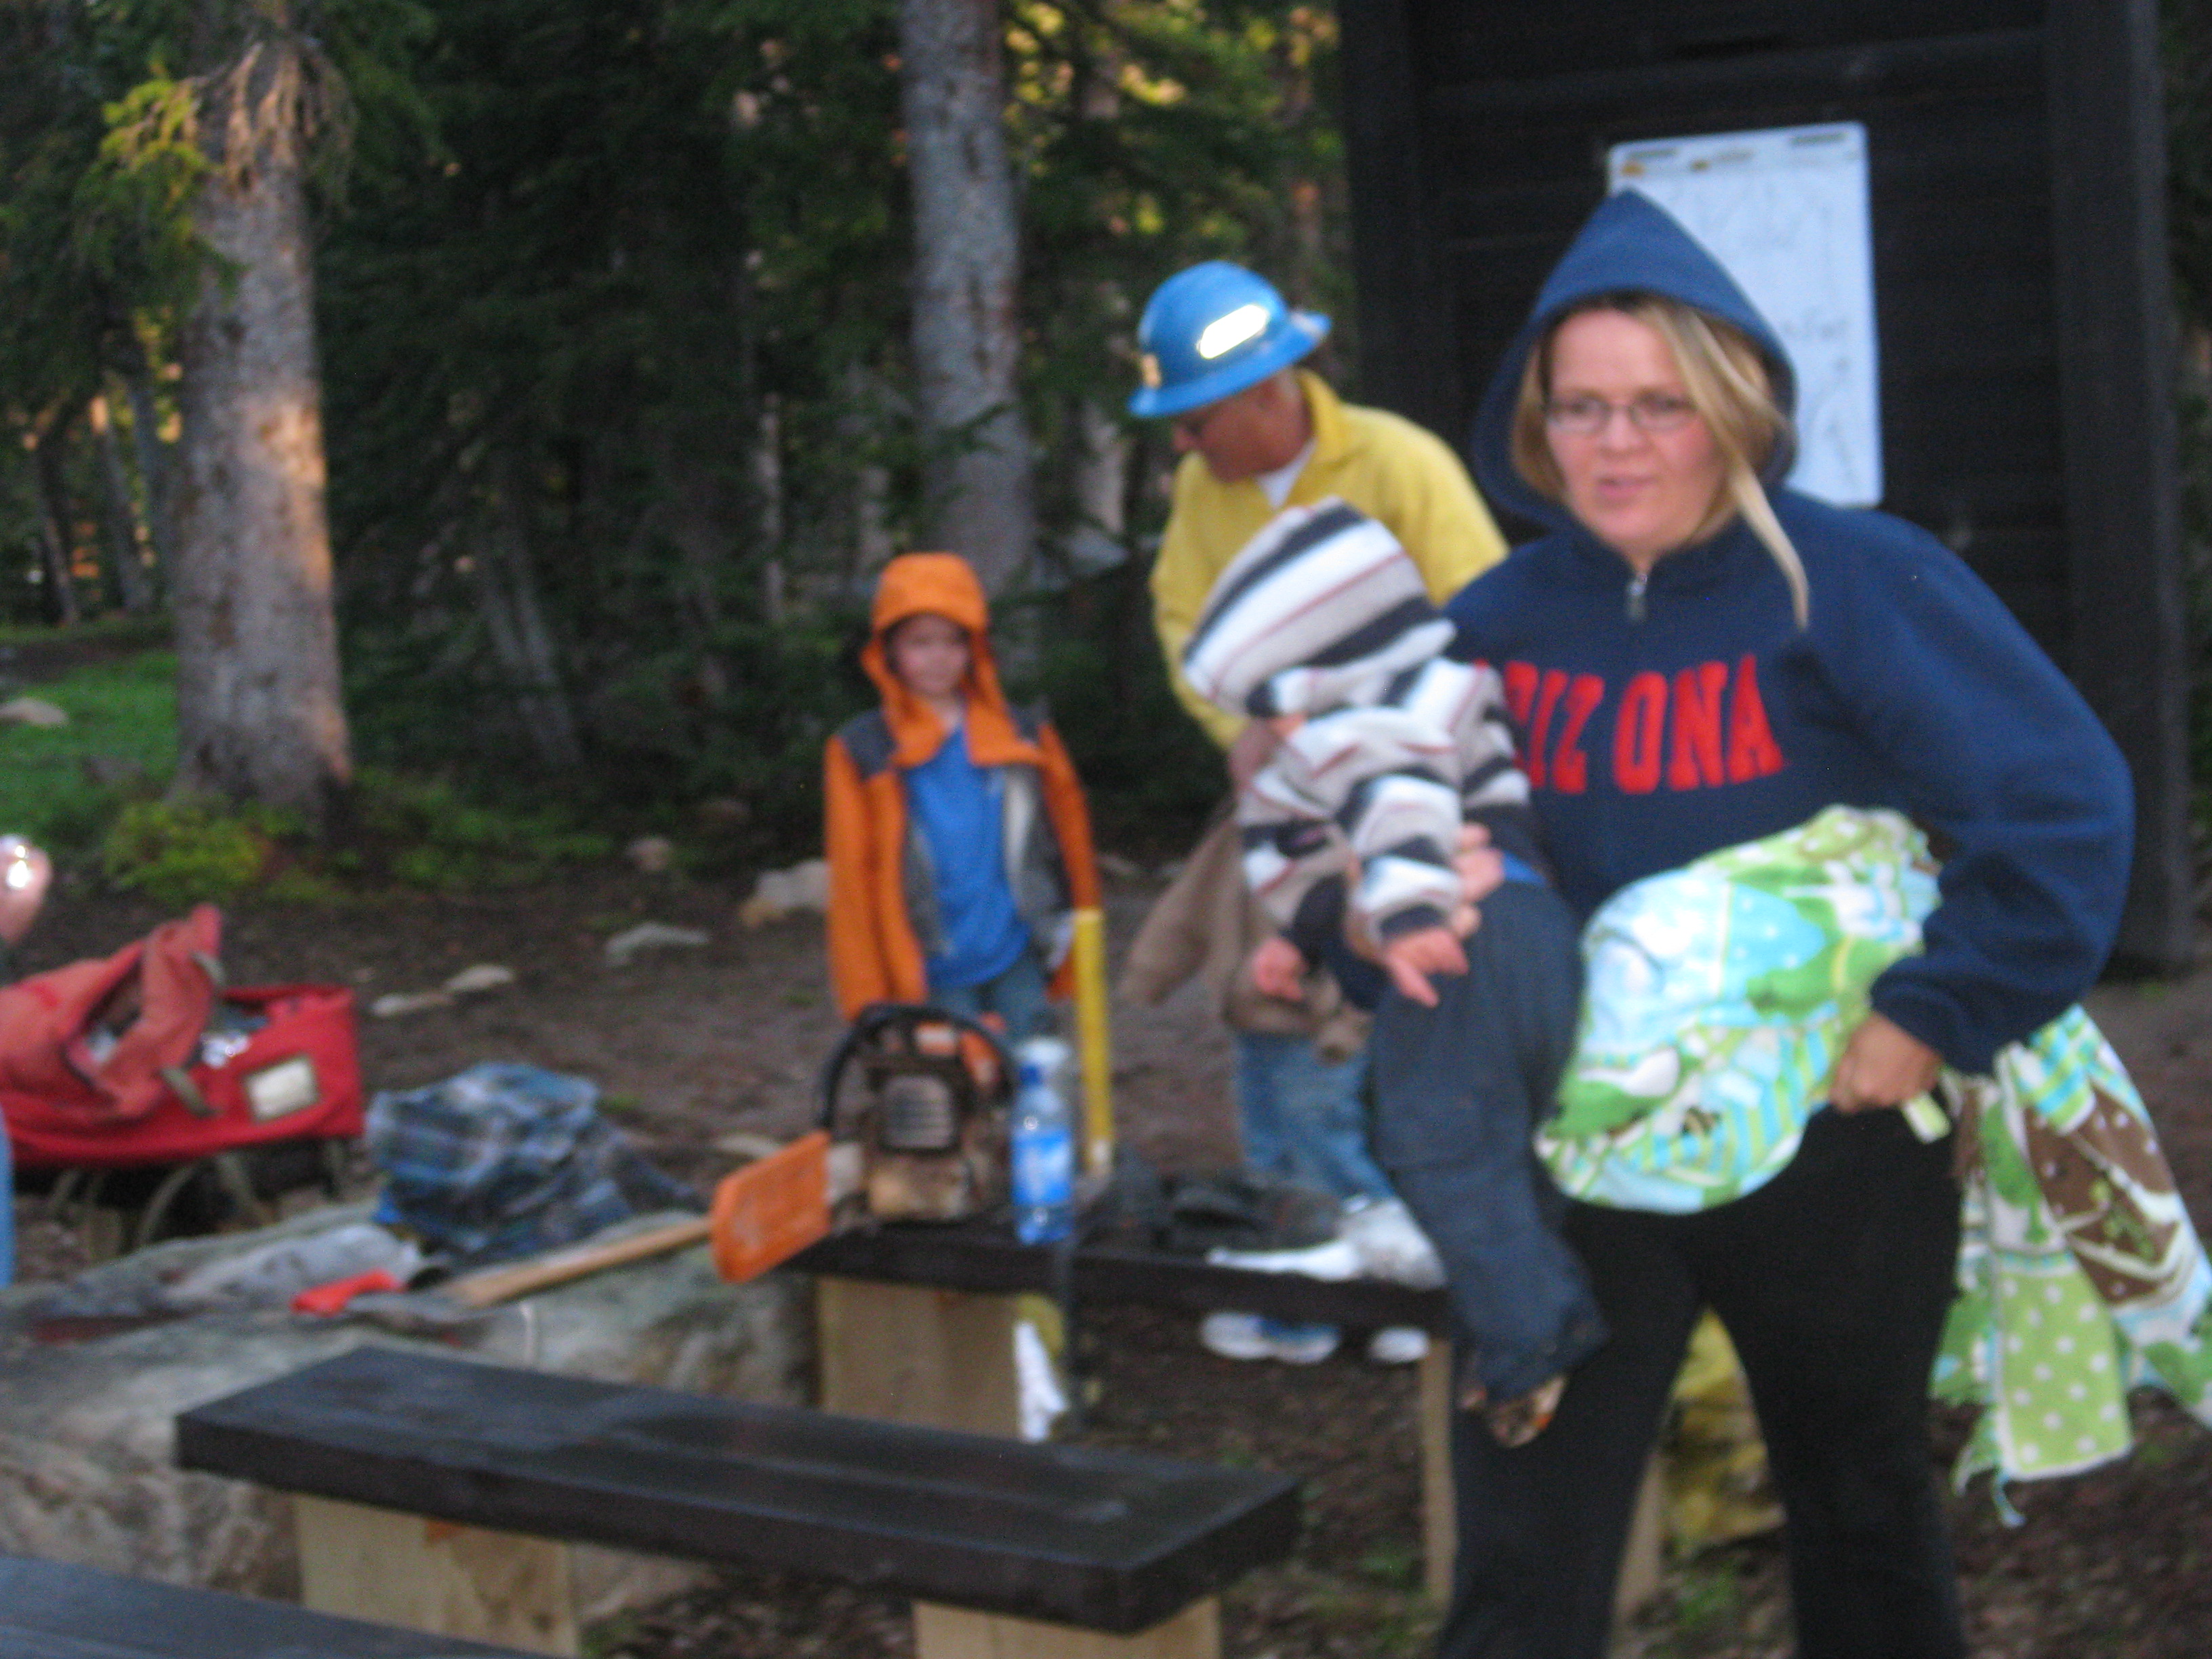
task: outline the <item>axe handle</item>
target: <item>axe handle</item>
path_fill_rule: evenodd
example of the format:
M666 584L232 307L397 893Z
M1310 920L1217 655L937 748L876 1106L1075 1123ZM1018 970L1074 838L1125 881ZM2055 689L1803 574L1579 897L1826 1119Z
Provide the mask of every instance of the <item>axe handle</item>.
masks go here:
M1113 1099L1104 917L1097 908L1081 908L1074 912L1073 955L1083 1100L1085 1165L1094 1174L1109 1174L1113 1170L1115 1130Z
M507 1266L491 1268L451 1280L437 1288L446 1297L465 1307L485 1307L606 1269L704 1242L709 1237L711 1219L702 1215L601 1243L587 1243Z

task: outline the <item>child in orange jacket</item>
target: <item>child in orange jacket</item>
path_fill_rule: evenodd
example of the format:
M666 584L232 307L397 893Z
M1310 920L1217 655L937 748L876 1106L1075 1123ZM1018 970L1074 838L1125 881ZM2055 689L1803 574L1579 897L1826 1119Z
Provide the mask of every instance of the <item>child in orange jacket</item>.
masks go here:
M1071 910L1100 902L1087 813L1073 764L1048 722L1010 707L1001 691L988 637L988 607L973 570L957 555L918 552L892 560L878 581L862 664L883 696L880 707L847 723L826 744L824 784L830 961L836 997L847 1020L875 1001L925 1002L968 1015L996 1014L1012 1040L1033 1034L1048 1021L1047 995L1066 994Z

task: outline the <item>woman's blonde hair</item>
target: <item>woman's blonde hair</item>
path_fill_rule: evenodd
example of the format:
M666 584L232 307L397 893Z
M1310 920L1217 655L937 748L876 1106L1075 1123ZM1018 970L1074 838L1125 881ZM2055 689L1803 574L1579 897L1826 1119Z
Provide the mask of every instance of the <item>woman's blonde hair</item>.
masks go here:
M1750 337L1736 327L1665 295L1626 292L1592 301L1563 314L1540 339L1524 366L1510 428L1510 456L1516 470L1532 488L1554 502L1564 500L1565 484L1551 451L1547 422L1553 344L1560 326L1576 314L1601 310L1615 312L1652 327L1668 345L1690 402L1712 436L1723 462L1723 485L1688 542L1709 538L1739 513L1781 568L1790 590L1794 616L1802 629L1810 615L1808 587L1801 559L1774 513L1759 476L1789 434L1790 422L1774 397L1765 361Z

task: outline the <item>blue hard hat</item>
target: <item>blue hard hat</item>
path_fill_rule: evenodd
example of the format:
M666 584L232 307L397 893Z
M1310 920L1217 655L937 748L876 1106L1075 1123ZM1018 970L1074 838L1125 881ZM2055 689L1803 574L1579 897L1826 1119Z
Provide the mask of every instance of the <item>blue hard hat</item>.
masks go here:
M1138 325L1143 385L1128 400L1129 412L1140 417L1170 416L1218 401L1253 386L1310 353L1328 335L1331 325L1325 316L1289 308L1274 286L1249 271L1224 261L1209 261L1186 269L1162 283L1150 298Z

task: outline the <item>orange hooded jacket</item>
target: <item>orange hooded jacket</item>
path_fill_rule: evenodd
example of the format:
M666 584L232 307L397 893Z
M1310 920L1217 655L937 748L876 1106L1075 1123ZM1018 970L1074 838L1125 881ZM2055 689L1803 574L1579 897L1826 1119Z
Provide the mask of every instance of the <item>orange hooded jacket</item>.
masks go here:
M1050 963L1064 951L1066 912L1099 904L1099 891L1087 813L1072 762L1049 723L1013 711L1001 690L988 637L988 602L969 566L954 554L915 552L892 560L878 584L862 664L882 696L881 707L847 723L826 745L824 787L829 945L833 984L842 1012L849 1021L871 1002L927 1000L926 959L936 927L934 886L920 830L908 821L903 772L933 758L948 735L939 718L891 672L884 637L899 622L922 613L946 617L967 631L970 650L965 721L970 757L980 767L1006 768L1004 853L1017 910ZM1070 970L1060 961L1051 986L1055 995L1068 994Z

